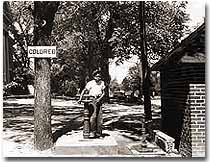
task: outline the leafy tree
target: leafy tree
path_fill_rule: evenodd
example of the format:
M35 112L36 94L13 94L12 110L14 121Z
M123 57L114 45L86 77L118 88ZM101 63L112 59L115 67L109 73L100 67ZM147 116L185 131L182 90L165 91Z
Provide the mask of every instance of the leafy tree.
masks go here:
M94 34L92 25L90 20L88 20L92 18L90 7L92 3L82 2L62 2L59 8L58 14L56 16L56 25L53 34L55 42L59 48L60 54L59 56L60 60L54 61L62 65L64 63L72 68L71 73L75 76L74 80L78 83L81 90L84 88L85 84L90 78L93 70L97 69L99 62L97 56L99 52L98 51L97 43Z
M158 2L152 1L154 2L149 2L145 3L145 9L146 32L146 37L147 45L148 59L150 60L154 60L165 56L172 49L177 45L180 39L184 34L187 30L188 26L187 27L186 23L189 19L189 15L187 14L186 13L186 7L187 3L186 1L178 2Z
M142 96L142 72L141 65L140 63L136 63L135 65L129 68L129 71L127 76L123 79L122 84L122 89L126 91L130 91L132 92L131 95L134 96L134 94L138 89L139 93L139 98L143 97Z
M146 1L145 4L145 16L146 36L147 48L148 60L150 61L159 59L164 56L177 44L179 40L184 34L187 29L186 23L189 19L189 15L186 14L186 8L187 2L168 2ZM116 17L119 17L115 21L119 23L114 30L113 37L109 40L111 44L114 56L118 58L118 62L122 62L126 59L131 55L141 55L141 49L140 42L142 41L140 36L141 20L139 16L139 2L119 2L119 10L116 10Z
M152 71L151 74L151 88L153 93L154 91L154 95L160 95L160 76L159 72L155 71Z
M115 38L110 41L116 48L114 48L116 52L127 53L129 57L130 52L139 56L142 62L143 82L144 106L145 108L146 120L151 120L151 112L150 89L150 69L148 59L149 57L149 61L163 57L167 54L169 50L175 46L180 38L183 36L183 32L186 27L185 23L188 19L187 15L186 15L184 10L186 6L186 2L174 2L170 4L169 2L126 2L132 4L127 17L129 17L129 13L131 13L130 17L129 19L131 23L125 23L125 26L120 26L115 34ZM119 57L119 60L123 60L123 58ZM134 11L135 15L132 14L132 11ZM116 44L119 46L115 46Z
M120 91L121 90L121 86L117 81L117 79L113 79L112 81L111 79L110 86L110 90L112 93L112 94L117 91Z
M70 81L74 81L77 84L79 84L80 80L79 80L81 64L81 57L80 48L81 43L79 42L80 36L76 33L71 34L67 33L65 34L65 38L60 41L56 43L58 48L58 58L54 59L53 62L52 67L54 67L54 71L56 69L58 70L55 72L52 71L51 74L51 79L53 80L52 84L53 90L52 92L56 92L59 93L59 90L63 89L62 88L62 84L64 84L67 79L70 83ZM62 91L60 91L60 92L64 92Z
M15 44L14 45L13 61L13 70L14 76L13 80L18 83L20 83L26 90L27 84L33 84L34 74L32 70L31 68L30 70L30 60L27 56L27 46L32 45L33 33L33 17L31 11L32 2L26 1L17 2L15 1L10 1L9 3L10 5L11 13L13 20L13 22L9 28L9 31L14 40Z

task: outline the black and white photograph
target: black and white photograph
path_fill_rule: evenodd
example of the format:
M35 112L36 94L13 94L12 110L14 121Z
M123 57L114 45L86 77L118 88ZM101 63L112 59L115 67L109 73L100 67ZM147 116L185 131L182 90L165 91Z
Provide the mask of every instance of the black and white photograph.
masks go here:
M2 64L2 106L2 147L3 157L62 157L69 158L74 157L79 158L84 157L99 158L160 158L185 159L206 158L207 154L206 91L206 45L205 25L208 21L205 17L206 11L205 1L200 0L192 1L7 1L1 2L2 12Z

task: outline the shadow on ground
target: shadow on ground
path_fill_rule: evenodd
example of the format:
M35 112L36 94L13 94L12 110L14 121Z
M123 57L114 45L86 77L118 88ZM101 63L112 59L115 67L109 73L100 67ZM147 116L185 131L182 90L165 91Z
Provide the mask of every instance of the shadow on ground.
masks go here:
M143 105L133 105L135 104L130 105L122 104L124 105L118 104L108 104L103 107L103 130L118 131L124 133L123 136L134 141L138 141L139 139L132 136L126 135L128 134L138 136L142 136L143 118ZM33 113L34 108L32 104L24 104L10 103L4 102L3 107L4 105L3 116L3 128L4 134L3 138L8 140L17 142L22 143L26 143L29 141L33 142L33 133L34 125L33 127L34 122ZM71 105L69 106L52 106L53 110L52 117L52 123L53 141L56 142L58 138L64 135L69 133L73 130L81 130L83 125L83 108L75 105ZM158 120L159 112L158 112L155 112ZM108 136L105 133L104 136Z
M83 124L84 123L80 120L77 119L81 118L82 115L77 116L79 117L74 118L69 121L65 121L62 123L62 127L61 128L56 130L53 134L53 142L55 143L59 137L61 137L63 135L67 134L67 133L72 131L73 130L77 130L81 129L81 127ZM55 125L54 126L55 128Z

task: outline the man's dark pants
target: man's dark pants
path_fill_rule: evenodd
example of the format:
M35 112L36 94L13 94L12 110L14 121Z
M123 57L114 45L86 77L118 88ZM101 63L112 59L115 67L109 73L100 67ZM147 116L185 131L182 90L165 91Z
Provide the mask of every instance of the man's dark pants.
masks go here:
M102 110L101 108L102 104L101 102L97 102L94 98L94 100L88 103L86 103L85 107L87 107L89 111L90 127L90 132L94 133L97 136L101 136L102 132L102 127L101 129L102 125L101 121L102 119Z

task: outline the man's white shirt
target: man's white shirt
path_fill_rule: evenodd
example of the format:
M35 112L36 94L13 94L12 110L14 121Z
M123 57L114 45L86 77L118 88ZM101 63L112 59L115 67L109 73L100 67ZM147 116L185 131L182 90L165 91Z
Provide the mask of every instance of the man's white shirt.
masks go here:
M104 81L100 81L98 84L95 80L92 80L88 82L85 88L89 91L89 95L92 96L96 97L96 98L102 95L103 91L105 88L105 86Z

